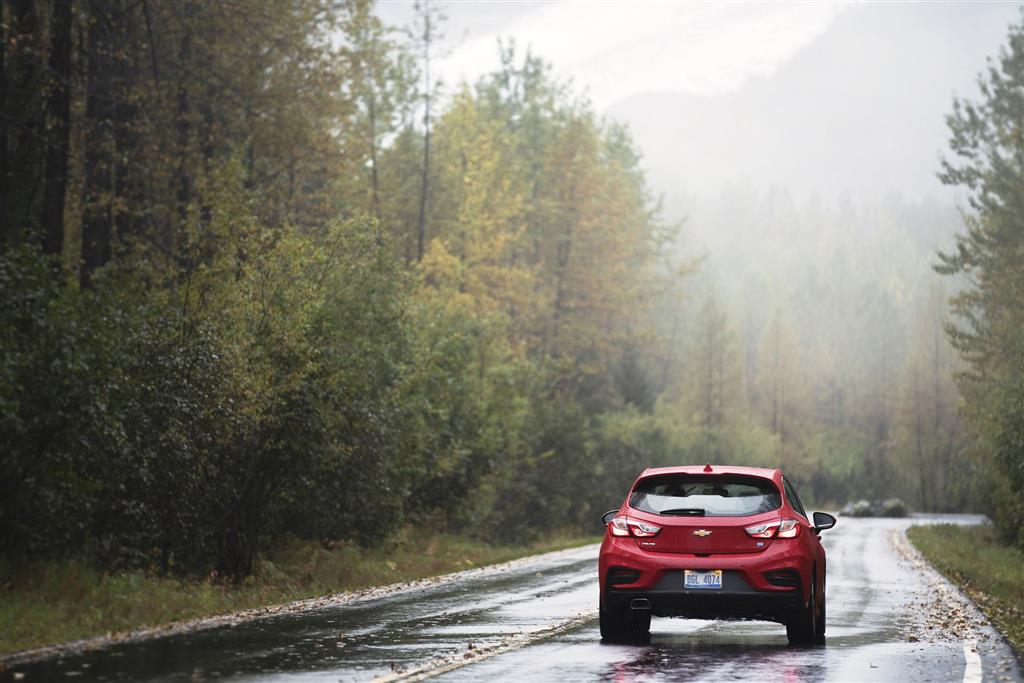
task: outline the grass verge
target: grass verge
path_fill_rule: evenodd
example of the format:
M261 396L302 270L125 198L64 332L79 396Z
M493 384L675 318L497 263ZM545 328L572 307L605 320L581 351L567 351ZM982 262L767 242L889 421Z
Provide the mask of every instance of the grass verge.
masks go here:
M214 615L362 588L412 580L511 560L524 556L597 542L597 538L558 538L530 546L498 547L456 536L408 530L380 548L366 549L350 543L337 543L325 548L321 543L292 540L283 543L257 565L254 574L238 584L226 584L213 579L193 580L155 576L142 571L106 573L80 561L47 562L0 572L0 656L28 648L162 624L178 620Z
M1024 552L1001 542L991 526L924 525L911 527L907 532L908 537L929 562L967 593L1019 653L1024 653Z

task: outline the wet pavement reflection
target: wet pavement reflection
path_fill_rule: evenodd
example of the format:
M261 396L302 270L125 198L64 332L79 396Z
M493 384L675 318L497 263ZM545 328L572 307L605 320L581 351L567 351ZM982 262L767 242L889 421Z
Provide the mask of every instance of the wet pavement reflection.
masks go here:
M316 610L130 644L17 667L0 675L3 682L20 673L25 681L55 679L185 681L213 679L352 681L395 676L446 657L460 667L441 674L441 680L556 680L573 681L758 680L783 681L962 680L966 665L964 644L975 641L987 680L1021 680L1020 668L1004 644L979 618L971 633L929 632L925 611L942 580L900 555L898 542L906 520L841 519L836 529L823 535L828 555L828 636L824 647L790 648L782 625L757 622L708 622L654 618L650 643L634 645L601 644L595 618L549 637L523 640L523 635L557 627L583 611L596 615L596 546L541 557L535 562L480 573L455 581ZM500 645L507 650L488 658L475 654ZM976 524L980 519L958 515L953 521Z

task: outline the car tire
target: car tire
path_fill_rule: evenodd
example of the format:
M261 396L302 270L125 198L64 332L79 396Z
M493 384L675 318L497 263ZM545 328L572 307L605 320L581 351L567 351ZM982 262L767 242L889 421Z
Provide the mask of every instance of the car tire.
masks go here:
M790 645L805 645L814 644L816 640L816 628L818 620L815 611L816 596L815 591L815 582L812 577L810 594L807 606L800 609L789 616L786 622L787 637Z
M820 600L820 606L818 615L815 621L815 642L819 644L824 644L826 628L826 618L827 592L823 581L822 594Z
M601 640L609 642L619 642L625 639L626 627L625 619L626 615L622 610L612 610L600 604L599 609L599 621Z
M650 634L651 614L650 610L631 610L627 616L627 626L628 636L631 641L638 642L644 642L649 639Z
M644 611L624 609L613 610L600 605L599 610L599 621L601 640L608 642L641 642L649 638L651 615L649 611Z

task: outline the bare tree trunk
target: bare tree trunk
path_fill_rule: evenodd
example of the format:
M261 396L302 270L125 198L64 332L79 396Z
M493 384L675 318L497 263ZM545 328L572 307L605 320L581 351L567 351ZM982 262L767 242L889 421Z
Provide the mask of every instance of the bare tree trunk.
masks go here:
M429 173L431 130L431 91L430 68L430 52L432 39L431 16L428 4L423 11L424 24L423 43L425 74L424 143L423 158L417 227L417 262L421 261L424 256L426 224L426 213L429 184Z
M568 275L568 268L572 255L576 217L565 221L565 235L556 245L556 270L555 297L550 327L546 327L544 343L544 352L545 360L551 356L552 347L557 344L560 336L562 320L568 294L566 290L566 282ZM575 206L576 188L575 184L569 189L568 202L569 206Z
M176 195L177 207L176 224L173 218L166 237L166 246L169 253L176 257L180 257L180 244L188 219L189 205L192 200L192 181L189 171L189 164L194 161L190 141L191 134L190 117L191 107L187 79L182 79L178 86L176 119L177 147L177 186ZM179 48L180 64L191 66L192 42L192 33L186 30L182 36ZM249 182L253 180L252 146L250 141L247 146L249 173ZM187 16L191 18L193 7L190 3L186 8Z
M912 415L912 437L914 456L914 462L917 472L917 495L919 508L923 511L928 511L932 509L928 500L928 470L936 465L934 460L930 463L926 462L929 454L926 452L924 426L925 417L924 413L926 400L924 385L925 380L919 367L913 364L910 369L909 386L909 409Z
M368 101L368 114L370 130L371 187L372 213L379 223L381 218L379 192L379 177L378 168L376 107L375 94L371 83ZM423 213L425 207L422 207L420 212Z
M51 49L49 60L51 88L47 101L47 145L44 186L44 201L42 221L44 229L44 252L61 256L64 236L64 210L68 171L69 124L71 89L72 9L73 0L52 0Z
M705 443L707 442L710 430L712 426L713 400L714 351L713 346L713 312L709 311L706 321L705 338L705 354L704 358L705 370L704 413L702 421ZM706 305L710 306L710 301Z
M7 118L9 114L7 104L7 69L6 65L7 39L7 4L0 1L0 112L4 119L0 124L0 248L7 241L9 228L8 222L7 209L9 202L8 175L8 151Z
M104 51L111 49L114 37L106 20L96 20L91 23L88 35L88 48L89 52L86 88L86 125L90 143L86 145L84 202L82 222L82 263L80 278L82 287L90 286L92 273L109 261L111 253L112 229L114 220L111 198L113 194L114 101L115 97L112 66L103 56Z
M429 115L425 115L425 121L426 129L424 137L424 148L423 163L421 175L421 182L417 229L417 262L421 261L424 255L425 235L426 228L425 224L426 216L427 198L429 187L430 130L429 127Z
M673 310L671 331L667 343L665 357L663 362L659 384L658 394L664 393L667 388L669 379L672 373L673 367L675 360L675 347L678 342L680 319L679 307L674 307Z
M720 318L716 320L716 338L717 351L716 364L717 377L715 387L715 410L714 429L721 429L725 423L725 415L726 361L726 331L724 319ZM721 328L717 326L721 321Z
M132 46L124 49L124 56L113 62L118 98L114 105L114 124L113 129L114 151L114 182L116 205L113 212L114 226L111 242L112 249L128 236L137 236L142 233L143 217L137 208L146 204L145 185L137 181L133 168L139 161L132 157L140 147L140 138L136 123L139 117L139 108L135 94L140 82L138 66L143 60L140 54L139 41L131 38L136 36L140 5L131 2L119 10L118 35L115 44Z
M777 314L774 322L773 357L772 400L772 433L779 434L781 430L780 422L779 397L780 371L779 367L780 363L780 322Z
M40 145L42 133L38 107L40 84L39 60L44 51L41 41L41 30L35 4L32 0L3 0L6 12L6 29L9 33L3 49L12 46L11 52L5 59L5 71L7 75L3 125L10 128L5 164L7 165L5 198L3 202L6 219L5 239L13 241L19 233L36 228L34 222L38 215L33 210L39 179L40 161L44 155Z

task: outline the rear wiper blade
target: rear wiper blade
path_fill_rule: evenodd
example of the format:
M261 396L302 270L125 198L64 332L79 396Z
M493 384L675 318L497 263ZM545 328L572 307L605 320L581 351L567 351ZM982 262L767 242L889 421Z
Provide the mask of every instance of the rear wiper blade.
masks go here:
M675 508L673 509L663 510L658 514L665 515L692 516L705 516L706 513L704 509L700 508Z

